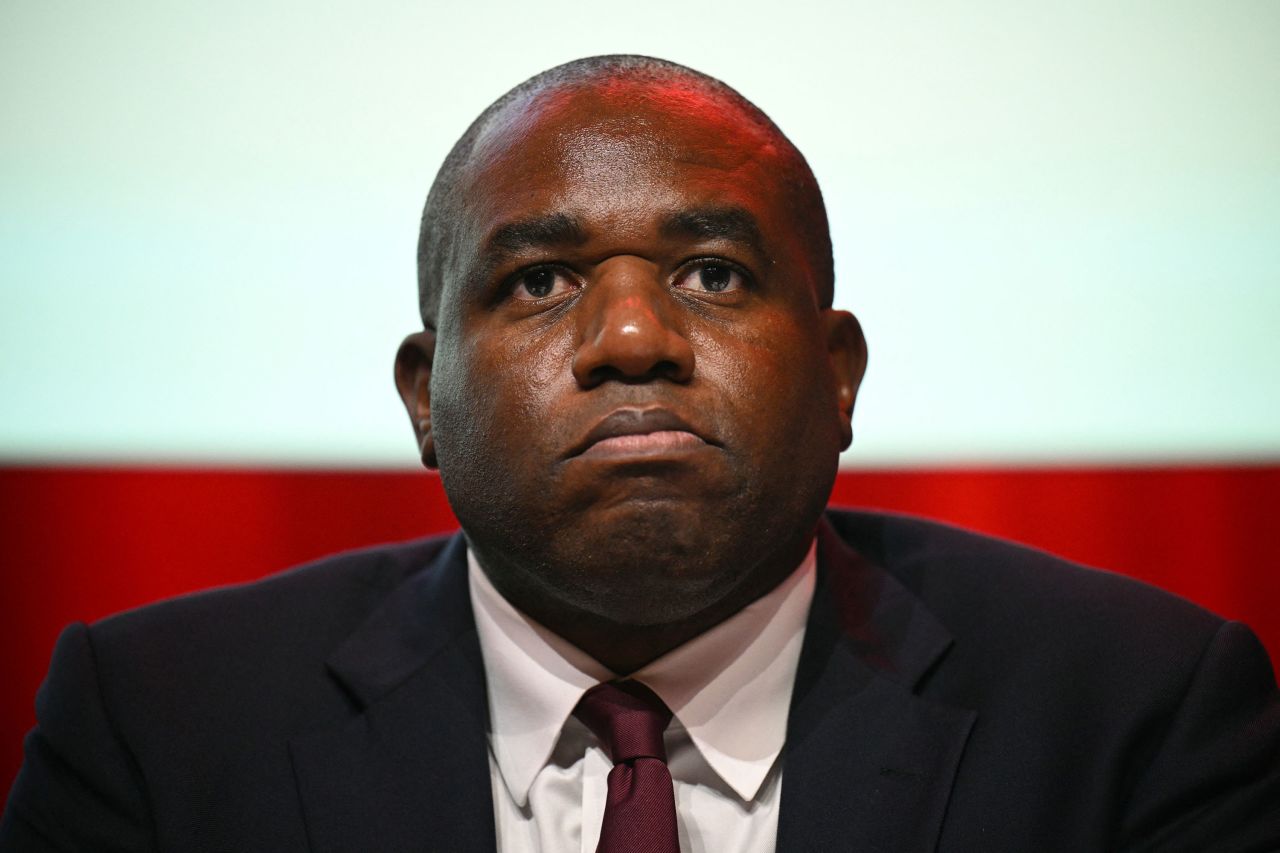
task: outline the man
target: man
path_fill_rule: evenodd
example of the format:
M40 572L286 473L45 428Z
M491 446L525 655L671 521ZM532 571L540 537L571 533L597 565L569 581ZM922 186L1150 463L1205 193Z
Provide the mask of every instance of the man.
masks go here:
M258 584L194 596L66 631L60 640L0 836L3 849L220 850L686 850L1263 850L1280 848L1280 705L1267 656L1247 630L1136 582L1067 565L1044 554L913 519L824 511L867 357L854 317L832 308L832 255L820 193L803 157L765 116L724 84L674 64L632 56L575 61L525 82L485 111L449 155L426 202L419 255L423 331L406 338L395 372L426 466L438 469L465 535L344 555Z

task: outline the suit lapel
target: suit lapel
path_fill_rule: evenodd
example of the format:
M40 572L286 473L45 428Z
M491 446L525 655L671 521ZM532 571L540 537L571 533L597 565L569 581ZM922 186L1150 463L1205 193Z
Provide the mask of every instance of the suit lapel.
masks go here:
M934 851L959 760L976 716L975 712L931 703L913 694L917 683L945 654L951 638L914 597L889 574L852 551L824 520L819 535L819 581L809 619L788 723L778 841L778 853L805 851Z
M354 697L363 711L344 727L297 738L289 744L312 849L318 853L333 851L493 851L496 847L487 752L487 704L480 650L474 626L467 585L464 539L457 535L430 566L402 584L329 661L330 671Z

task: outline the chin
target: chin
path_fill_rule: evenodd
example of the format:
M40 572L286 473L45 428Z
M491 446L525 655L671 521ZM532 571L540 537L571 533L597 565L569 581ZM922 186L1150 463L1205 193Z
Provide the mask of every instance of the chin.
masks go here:
M575 506L528 512L531 501L468 501L466 493L449 493L454 509L496 587L517 607L550 628L578 619L622 627L656 627L703 623L738 609L782 579L802 559L811 531L826 496L796 489L780 494L741 487L730 495L646 498L595 495Z
M563 585L558 593L565 603L603 619L625 625L656 625L681 622L710 609L734 592L762 555L744 555L731 537L709 537L704 524L689 524L689 515L674 519L649 512L641 523L597 530L591 542L577 538L573 548L552 558Z
M640 627L653 627L686 623L715 608L737 585L738 578L701 579L697 584L686 578L672 579L652 575L651 579L632 580L626 583L602 583L575 585L570 590L562 590L563 603L594 618L621 626Z

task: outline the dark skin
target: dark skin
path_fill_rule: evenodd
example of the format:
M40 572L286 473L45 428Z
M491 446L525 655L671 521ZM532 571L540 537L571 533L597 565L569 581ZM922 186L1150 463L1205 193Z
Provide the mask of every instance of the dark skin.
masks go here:
M621 675L629 673L718 623L776 586L804 558L833 483L839 452L851 442L851 415L867 356L862 333L852 314L822 307L808 250L779 163L786 150L716 95L617 80L554 90L509 106L481 138L463 177L455 253L446 273L436 328L408 336L397 353L396 380L416 430L424 465L437 468L471 546L496 588L514 605Z

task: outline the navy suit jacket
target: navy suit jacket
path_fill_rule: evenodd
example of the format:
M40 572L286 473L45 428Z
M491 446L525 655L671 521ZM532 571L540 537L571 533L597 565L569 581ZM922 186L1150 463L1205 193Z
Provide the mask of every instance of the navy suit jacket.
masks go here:
M1280 702L1268 657L1250 632L1170 595L1115 575L1075 567L1041 552L916 519L867 513L830 512L819 536L819 575L789 717L778 835L778 851L1280 850ZM469 603L463 539L455 536L349 553L250 585L189 596L64 631L37 701L38 719L0 828L0 850L245 851L493 851L495 843L486 738L487 706L481 657Z

